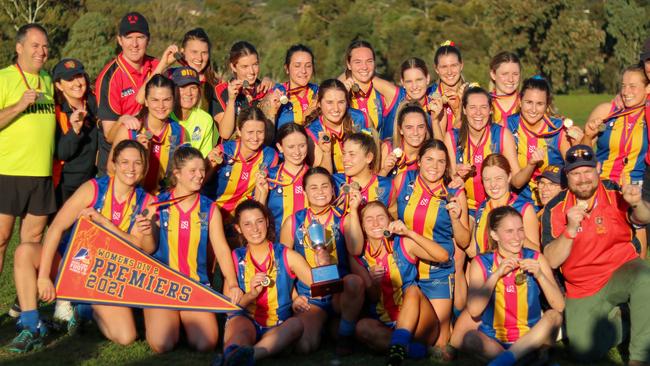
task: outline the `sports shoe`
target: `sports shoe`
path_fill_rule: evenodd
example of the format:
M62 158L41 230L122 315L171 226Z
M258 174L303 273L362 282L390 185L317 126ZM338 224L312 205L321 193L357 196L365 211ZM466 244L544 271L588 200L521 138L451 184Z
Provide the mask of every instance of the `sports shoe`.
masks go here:
M77 310L75 306L74 308L73 306L72 315L70 318L67 322L67 333L70 335L74 335L79 333L81 329L82 324L82 320L80 315Z
M389 347L387 362L386 365L389 366L400 366L405 359L407 355L407 351L405 347L397 344L394 344Z
M254 365L254 351L253 347L249 346L238 346L226 355L224 361L223 366L250 366Z
M11 318L15 318L14 319L19 317L21 312L21 309L19 305L18 300L19 299L15 298L14 302L10 309L9 308L8 314Z
M54 312L53 316L53 320L58 322L62 322L64 323L69 322L74 315L74 310L72 304L68 301L61 300L57 300L56 303Z
M39 334L33 333L27 329L23 329L12 341L9 345L8 348L9 351L19 353L24 353L41 348L43 345L43 337Z

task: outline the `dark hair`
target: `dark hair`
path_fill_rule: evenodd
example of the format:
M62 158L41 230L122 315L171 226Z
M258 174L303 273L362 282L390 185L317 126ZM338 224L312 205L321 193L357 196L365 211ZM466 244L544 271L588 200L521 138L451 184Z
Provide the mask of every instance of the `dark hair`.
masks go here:
M346 64L350 61L351 57L351 53L354 49L361 48L366 48L370 49L372 53L373 59L375 59L375 53L373 48L371 44L368 42L364 40L353 40L348 46L346 50L345 57Z
M621 74L621 78L625 73L630 72L637 72L643 75L643 81L647 86L650 81L648 78L647 74L645 72L645 68L637 65L633 65L626 67Z
M206 43L208 46L208 62L204 70L199 71L204 73L206 83L211 87L214 88L219 82L213 69L211 58L211 52L212 44L207 34L203 28L199 27L191 30L186 33L183 38L182 43L183 48L185 48L188 42L194 40L200 41Z
M304 127L300 125L293 122L285 124L279 128L275 136L275 141L280 144L282 144L285 137L293 133L298 133L304 136L306 140L307 144L307 155L305 159L304 163L310 166L313 164L314 152L314 146L313 141L309 137Z
M463 62L460 50L454 45L450 44L448 45L443 45L439 47L436 51L434 55L434 64L437 66L439 62L440 57L445 55L452 54L456 55L458 59L461 64Z
M508 175L511 174L511 167L506 157L499 153L494 153L489 155L483 160L481 168L481 180L484 171L487 167L491 167L493 166L498 167L505 171Z
M443 141L436 139L430 139L425 141L418 151L418 158L420 159L430 150L436 150L444 152L446 160L446 164L445 171L443 177L443 182L447 185L451 180L451 171L450 156L448 150Z
M275 242L275 230L271 229L274 227L272 215L269 214L267 207L263 204L255 200L246 200L237 205L234 212L234 224L239 226L241 218L242 213L249 210L260 210L265 218L268 222L267 229L266 240L273 242ZM237 240L241 246L245 246L247 244L245 239L241 233L237 233Z
M182 169L186 162L193 159L199 159L205 164L202 153L197 149L188 145L181 145L174 151L171 162L170 168L171 172ZM170 174L170 186L175 187L178 183L174 174Z
M400 74L402 78L404 77L404 73L406 70L413 69L418 69L422 71L425 76L429 76L429 72L427 66L426 67L426 62L419 58L415 57L411 57L404 61L401 65L400 70L401 68Z
M172 80L165 76L160 74L154 74L145 86L145 99L149 96L153 88L164 88L169 89L173 97L175 97L175 91L176 87ZM139 119L143 119L148 113L148 108L144 105L136 117ZM176 102L174 99L174 106ZM172 108L173 111L173 105Z
M487 222L487 226L489 231L496 231L498 228L502 220L509 216L514 216L518 217L523 220L522 215L514 208L510 206L506 205L493 209L488 215ZM497 250L498 244L492 237L488 231L488 238L490 246L492 250Z
M315 67L314 56L313 52L310 48L305 45L301 44L293 44L286 52L284 64L287 69L291 63L291 59L294 54L298 52L304 52L309 54L312 60L312 65L314 69L314 73L315 71Z
M312 176L320 174L327 176L333 188L335 185L335 183L333 178L330 172L326 169L322 167L318 166L315 167L312 167L308 169L303 177L303 187L307 187L307 182Z
M349 113L349 108L351 105L351 98L349 93L344 84L340 81L336 79L327 79L320 84L317 96L317 101L320 103L324 97L325 93L332 89L341 91L345 93L347 106L342 122L343 130L344 134L349 134L355 132L354 124ZM312 123L322 114L321 108L319 107L306 117L305 121Z
M461 108L463 111L466 107L468 102L469 96L477 94L486 95L490 109L492 108L492 98L490 94L484 89L478 86L468 86L463 95L462 100L462 104ZM469 130L468 119L464 112L461 111L461 124L460 128L459 135L458 147L460 151L464 150L465 146L468 142ZM489 120L486 128L490 129L492 122L492 114L490 114Z
M401 146L402 138L399 131L403 124L404 120L407 115L412 113L420 115L423 119L426 127L427 135L426 137L429 138L432 136L431 128L428 122L428 117L426 113L417 101L410 101L399 105L398 108L397 118L395 119L393 131L392 141L394 146L397 147Z
M119 156L123 151L127 149L132 148L137 150L143 162L143 179L148 169L148 154L147 150L141 143L136 140L127 139L119 142L113 149L112 162L117 166L117 160Z
M29 30L34 29L41 31L49 40L48 34L45 28L41 25L37 23L28 23L18 28L15 38L16 44L22 44L25 40L26 37ZM13 62L17 62L17 57L18 57L17 53L14 53Z
M521 91L520 92L520 98L522 98L527 90L532 89L541 90L539 91L545 92L546 96L547 108L546 113L550 115L555 115L555 109L553 106L553 101L552 97L551 88L547 80L540 76L534 76L527 79L523 82Z
M259 55L255 47L250 43L246 41L238 41L232 45L229 55L229 64L236 65L239 59L239 58L251 55L259 56Z
M380 168L381 163L380 142L378 134L375 129L365 129L360 132L356 132L346 137L344 141L344 146L349 142L354 142L358 143L366 154L371 153L373 154L373 159L370 163L369 167L372 172L376 174Z
M246 122L252 120L265 122L265 126L268 120L262 110L254 106L253 106L242 109L237 117L237 127L240 131Z

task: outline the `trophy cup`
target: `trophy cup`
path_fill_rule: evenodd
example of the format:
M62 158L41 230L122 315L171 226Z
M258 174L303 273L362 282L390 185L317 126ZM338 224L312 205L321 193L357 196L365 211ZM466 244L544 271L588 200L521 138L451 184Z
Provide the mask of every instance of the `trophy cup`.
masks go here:
M332 240L327 241L325 227L316 219L311 222L306 231L309 238L309 246L315 253L316 267L311 269L313 282L311 286L311 293L313 297L318 297L338 293L343 291L343 282L340 278L337 265L328 263L321 265L319 262L319 255L322 255L322 251L327 250L327 247L331 244Z

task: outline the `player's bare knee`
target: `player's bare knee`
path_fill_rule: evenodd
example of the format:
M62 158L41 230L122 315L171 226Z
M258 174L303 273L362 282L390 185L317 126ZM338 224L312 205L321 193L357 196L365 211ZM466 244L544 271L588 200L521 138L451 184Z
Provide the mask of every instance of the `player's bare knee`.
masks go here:
M14 253L14 268L34 267L34 257L40 255L39 251L36 246L39 244L25 243L21 243L16 249ZM4 249L5 248L0 248L0 254Z
M137 334L134 332L120 332L118 333L109 337L111 341L115 343L123 346L127 346L133 343L134 343L137 338Z
M353 274L349 274L344 277L344 290L349 293L352 293L361 297L363 297L360 293L363 289L363 282L361 278L357 275Z

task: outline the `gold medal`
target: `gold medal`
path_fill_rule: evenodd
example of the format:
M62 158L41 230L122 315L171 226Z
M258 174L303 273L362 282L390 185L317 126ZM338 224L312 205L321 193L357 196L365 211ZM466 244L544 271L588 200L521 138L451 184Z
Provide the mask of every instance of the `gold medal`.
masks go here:
M607 124L603 122L601 122L598 127L598 131L600 132L604 132L606 130L607 126Z
M352 182L350 185L351 188L355 190L361 190L360 184L357 182Z
M400 148L395 148L393 151L393 153L398 159L402 157L403 153L402 149Z
M358 93L361 89L359 85L356 83L354 83L351 87L351 91L354 93Z
M527 278L527 276L525 273L521 272L520 272L516 274L515 278L515 282L518 286L522 285L526 282Z
M390 231L388 230L384 230L383 232L383 236L386 238L388 238L392 235Z
M151 140L153 137L153 133L148 130L146 132L145 130L145 134L144 132L146 138L148 139L146 140Z
M566 118L563 122L563 126L568 129L569 128L573 127L574 123L572 119Z
M449 100L449 99L446 95L442 95L441 98L442 103L444 104L448 104Z
M325 143L329 143L331 140L329 136L329 135L326 134L322 136L322 141Z
M267 275L266 275L261 282L261 285L264 287L269 287L271 284L271 280L269 276Z
M217 155L214 159L214 162L218 165L222 163L223 163L223 157L221 155Z
M575 205L577 206L583 210L585 211L587 210L589 205L588 202L584 201L580 201Z
M287 104L289 102L289 98L285 95L282 95L280 98L280 103L283 105Z
M341 189L342 189L343 193L348 194L350 193L350 185L346 184L344 184Z

